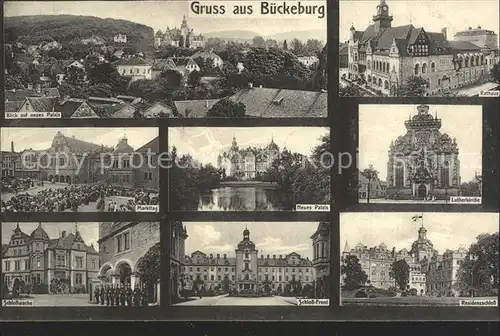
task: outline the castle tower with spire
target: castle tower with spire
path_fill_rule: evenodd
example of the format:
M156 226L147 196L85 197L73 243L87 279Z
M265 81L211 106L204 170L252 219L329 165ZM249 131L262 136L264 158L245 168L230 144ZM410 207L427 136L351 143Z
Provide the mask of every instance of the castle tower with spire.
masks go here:
M377 5L376 10L376 15L373 16L373 20L375 24L375 31L380 31L380 29L389 28L391 27L391 23L393 19L392 15L389 14L389 8L385 0L380 0L380 3Z
M250 232L247 227L243 232L243 240L237 245L237 249L235 250L236 256L236 289L239 291L253 292L257 293L258 289L258 251L255 246L255 245L250 239Z

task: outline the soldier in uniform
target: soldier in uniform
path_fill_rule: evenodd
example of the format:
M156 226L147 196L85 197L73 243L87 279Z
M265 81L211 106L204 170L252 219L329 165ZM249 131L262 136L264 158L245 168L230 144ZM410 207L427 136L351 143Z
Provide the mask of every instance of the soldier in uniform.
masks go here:
M110 306L110 288L109 284L107 285L106 286L106 305L109 306Z
M139 288L138 284L136 284L133 292L134 302L134 306L136 307L140 306L141 292Z
M121 306L125 306L125 300L126 302L125 298L126 300L125 293L126 295L124 286L122 283L120 290L120 304Z
M145 286L143 286L142 295L142 305L146 307L148 306L148 294L147 287Z
M113 283L110 287L109 294L110 302L110 306L114 306L115 304L115 292L114 294L115 290Z
M130 284L128 284L126 290L126 294L127 306L130 307L132 306L132 296L133 292L132 292Z
M99 300L100 294L99 286L96 286L94 293L94 297L97 304L99 304Z
M117 283L114 290L115 306L119 306L120 300L120 289L118 284Z
M100 295L100 301L101 305L104 305L105 304L104 299L105 301L105 286L103 285L101 286Z

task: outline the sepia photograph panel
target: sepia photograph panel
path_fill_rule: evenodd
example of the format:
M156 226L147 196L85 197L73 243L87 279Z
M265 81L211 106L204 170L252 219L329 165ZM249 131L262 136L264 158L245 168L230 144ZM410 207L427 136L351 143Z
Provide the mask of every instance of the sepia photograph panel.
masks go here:
M71 128L1 128L1 159L2 166L1 189L1 211L5 213L60 212L159 212L159 141L157 128Z
M474 1L474 7L471 11L471 3L467 1L452 1L374 0L370 1L356 0L341 0L339 4L340 8L339 37L340 41L339 50L339 95L345 97L421 97L425 96L446 97L467 97L471 96L500 97L500 59L498 34L500 13L499 1L487 0Z
M340 241L345 243L341 256L341 305L378 306L433 306L498 307L499 242L498 229L499 217L497 213L342 213L340 221Z
M359 203L467 204L482 204L482 150L483 130L482 105L359 105L358 184Z
M174 306L329 306L330 248L330 223L326 222L197 222L176 222L171 224L173 232L171 259L171 287L172 302Z
M232 16L228 8L238 4L226 2L227 15L214 15L213 11L199 11L200 2L185 1L108 1L6 2L4 6L5 53L5 116L10 119L29 118L157 118L262 117L267 118L300 117L327 118L327 92L326 1L288 2L285 6L302 8L302 15L279 15L275 6L257 16L258 2L249 1L239 4L241 8L256 7L251 11Z
M82 222L78 223L2 223L2 295L3 307L79 307L83 306L132 307L154 306L159 304L160 269L160 226L158 222Z
M332 155L327 155L330 147L330 133L327 127L263 127L241 128L230 127L218 128L187 127L188 128L169 128L169 198L171 210L186 211L330 211L331 198L330 185L330 174L333 163Z

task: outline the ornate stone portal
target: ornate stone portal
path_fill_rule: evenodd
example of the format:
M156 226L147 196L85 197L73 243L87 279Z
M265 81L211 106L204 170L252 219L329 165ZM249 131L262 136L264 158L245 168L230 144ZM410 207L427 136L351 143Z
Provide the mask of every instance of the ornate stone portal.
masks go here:
M418 113L404 122L408 132L394 141L390 144L387 176L388 185L387 192L387 197L391 199L427 199L432 197L443 198L450 196L458 196L460 189L460 162L458 156L459 152L456 140L445 133L440 133L441 119L438 119L437 114L433 117L429 112L429 106L420 104L417 108Z

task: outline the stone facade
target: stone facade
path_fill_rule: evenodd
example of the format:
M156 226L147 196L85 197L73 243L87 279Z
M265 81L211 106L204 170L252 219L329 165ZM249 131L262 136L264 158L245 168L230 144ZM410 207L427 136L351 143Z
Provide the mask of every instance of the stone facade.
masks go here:
M154 43L156 48L170 46L195 49L204 47L206 42L204 37L201 35L195 35L194 30L189 28L186 17L184 15L180 28L169 28L168 26L164 33L160 29L155 35Z
M160 280L155 284L144 284L141 280L140 274L146 270L140 269L141 258L152 248L160 242L160 222L101 222L99 225L99 255L101 266L99 270L98 277L102 284L120 284L129 285L134 288L136 284L146 285L150 287L148 292L155 292L154 296L158 302L160 298L159 294Z
M75 291L87 291L91 280L96 278L99 270L99 255L92 245L86 245L76 227L74 233L67 234L64 230L58 238L50 238L40 223L37 228L29 235L25 233L17 226L12 235L6 251L2 258L2 273L8 286L11 291L15 282L24 283L24 291L36 292L44 294L45 290L51 293L67 293Z
M387 197L401 199L422 199L432 197L458 196L461 182L460 171L459 150L455 139L440 131L442 120L437 118L437 114L433 117L429 112L429 106L421 105L417 107L418 113L404 123L408 132L391 143L389 150L389 157L387 169Z

